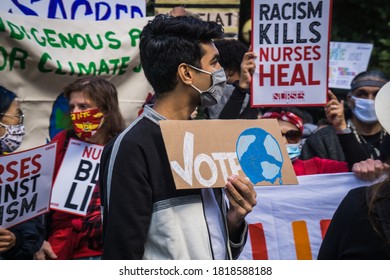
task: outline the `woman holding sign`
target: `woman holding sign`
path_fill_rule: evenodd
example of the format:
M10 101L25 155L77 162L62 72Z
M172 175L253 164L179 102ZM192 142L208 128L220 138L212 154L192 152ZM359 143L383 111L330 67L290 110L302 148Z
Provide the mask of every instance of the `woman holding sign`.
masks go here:
M108 81L100 77L88 77L79 79L67 86L64 90L64 96L69 100L70 112L73 125L72 129L63 131L54 137L52 141L58 141L57 148L58 146L55 173L57 175L60 168L67 168L62 161L66 152L69 139L73 138L94 144L104 145L124 128L124 121L120 113L116 88ZM102 252L102 238L99 189L97 185L94 188L87 212L86 216L82 216L56 210L52 210L48 216L47 239L41 249L36 255L37 259L50 259L50 253L54 252L59 259L100 259Z
M44 240L44 227L42 217L37 217L7 229L0 229L0 259L32 259L35 252L39 250ZM16 94L1 86L0 87L0 149L1 155L11 153L21 146L24 134L24 129L23 120L24 116L21 110Z

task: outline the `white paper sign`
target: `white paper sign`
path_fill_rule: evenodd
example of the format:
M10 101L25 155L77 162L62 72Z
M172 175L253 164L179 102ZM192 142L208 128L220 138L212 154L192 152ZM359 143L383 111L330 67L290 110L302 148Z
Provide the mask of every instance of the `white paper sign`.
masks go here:
M49 210L49 205L51 189L53 178L54 167L56 152L56 142L19 153L15 153L0 157L0 228L7 228L44 213Z
M329 72L329 87L333 88L350 89L350 85L353 78L358 74L364 71L366 71L368 66L373 47L373 44L364 43L332 42L330 43Z
M252 43L253 49L258 55L256 62L256 70L253 76L252 85L252 106L258 107L269 106L318 106L326 104L328 79L328 49L332 1L323 1L317 0L296 2L275 0L264 1L260 0L253 0L253 14Z
M246 219L249 225L249 232L248 241L239 259L260 259L279 260L316 259L324 235L332 217L339 204L349 190L361 186L365 186L373 184L358 179L353 173L339 173L337 174L329 174L297 176L300 185L290 186L266 186L256 187L258 203Z
M103 148L103 146L93 144L73 139L71 139L55 181L53 188L50 206L51 209L72 213L78 215L84 216L86 215L91 196L95 187L98 182L99 174L100 159Z

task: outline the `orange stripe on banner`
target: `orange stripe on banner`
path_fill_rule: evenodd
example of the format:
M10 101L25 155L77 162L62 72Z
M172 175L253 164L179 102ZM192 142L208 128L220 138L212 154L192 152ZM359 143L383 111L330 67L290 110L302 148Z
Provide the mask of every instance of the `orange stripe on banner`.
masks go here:
M325 219L327 220L322 220L320 221L320 225L322 237L323 240L324 238L324 237L331 221L331 219Z
M265 236L262 224L260 223L256 223L258 224L249 224L248 230L249 230L251 244L252 250L252 256L254 260L268 260L268 256L266 243Z
M312 256L309 237L307 228L306 223L305 221L294 221L293 223L292 221L292 226L295 244L297 259L300 260L309 260L313 259Z

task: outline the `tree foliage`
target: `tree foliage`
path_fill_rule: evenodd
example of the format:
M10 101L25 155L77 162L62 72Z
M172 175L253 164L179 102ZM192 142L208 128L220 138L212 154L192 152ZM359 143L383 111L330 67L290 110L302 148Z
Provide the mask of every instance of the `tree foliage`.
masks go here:
M390 1L376 0L333 0L332 26L331 33L331 41L368 43L372 43L374 47L369 65L369 69L380 69L390 77Z

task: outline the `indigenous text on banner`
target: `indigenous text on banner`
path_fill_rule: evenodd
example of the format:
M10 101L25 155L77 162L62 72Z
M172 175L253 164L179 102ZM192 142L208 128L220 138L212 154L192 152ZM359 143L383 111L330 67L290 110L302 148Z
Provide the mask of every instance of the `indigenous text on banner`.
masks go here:
M3 0L0 3L0 10L21 15L45 17L50 18L67 19L97 20L95 21L143 17L146 15L146 0L64 0L26 1Z
M0 84L18 94L25 116L26 136L20 149L32 148L48 142L59 132L70 127L68 102L62 93L64 87L78 78L85 76L102 76L114 84L118 91L118 97L121 111L127 123L136 118L146 100L153 92L143 73L139 56L139 38L141 31L150 18L141 18L111 21L101 21L46 19L33 16L22 16L0 11Z

